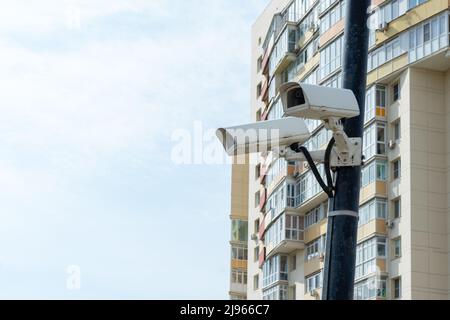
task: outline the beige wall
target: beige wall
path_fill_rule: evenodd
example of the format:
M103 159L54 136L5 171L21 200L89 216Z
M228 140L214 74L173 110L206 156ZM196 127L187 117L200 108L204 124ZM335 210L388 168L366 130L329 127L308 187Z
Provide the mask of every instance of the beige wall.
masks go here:
M402 159L411 161L402 161L402 179L408 180L408 172L410 176L410 198L410 212L411 242L409 242L407 229L402 234L405 256L401 258L411 259L410 281L403 281L404 298L421 299L448 299L448 239L447 220L448 212L447 191L449 158L446 151L448 124L445 120L450 110L450 106L445 103L446 96L445 91L446 75L441 72L414 68L409 70L409 102L410 108L409 125L410 137L409 142L411 151L406 150L402 154ZM407 204L403 197L402 204Z
M249 172L249 164L232 164L232 175L231 198L231 214L232 218L238 218L242 219L247 220L248 216L248 204L249 194L248 190Z

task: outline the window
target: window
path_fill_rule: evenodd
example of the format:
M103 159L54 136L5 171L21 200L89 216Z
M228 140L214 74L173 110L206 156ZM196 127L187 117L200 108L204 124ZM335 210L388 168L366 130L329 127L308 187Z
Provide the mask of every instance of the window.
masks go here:
M285 235L285 239L288 240L292 240L296 241L303 240L304 236L303 233L304 225L304 221L303 217L298 216L286 215L285 218L286 226Z
M322 80L339 68L341 67L342 60L343 42L343 37L341 36L322 50L320 56L321 61L320 62L320 79Z
M340 71L338 74L334 75L325 81L322 85L325 86L335 88L341 88L342 86L342 74Z
M409 0L408 5L408 9L411 9L429 0Z
M386 88L380 85L376 85L368 89L366 95L365 118L365 123L369 122L372 119L376 117L386 117Z
M305 228L308 228L326 218L327 203L324 203L319 206L313 209L305 214Z
M308 84L317 84L318 74L318 68L316 68L305 77L301 82Z
M378 23L386 22L388 23L402 15L406 12L406 6L403 0L394 0L389 3L381 7L379 11L375 11L374 16L375 14L375 21L380 22Z
M277 255L265 261L263 268L263 287L265 288L273 284L278 281L288 281L288 264L287 256L281 255Z
M448 46L448 14L446 13L424 22L409 30L409 62L411 63L431 54L443 48Z
M254 274L253 283L253 290L258 290L259 288L259 274L255 275Z
M379 278L375 276L362 281L355 284L354 293L354 300L366 300L378 298L387 298L386 291L386 278L382 277Z
M395 299L399 299L401 296L401 278L397 278L393 280L393 298Z
M265 290L263 290L263 300L287 300L288 296L288 285L284 284L280 284L280 285L275 286Z
M393 257L394 259L402 257L401 256L401 238L398 238L393 240Z
M265 186L268 187L272 184L272 182L282 175L283 176L287 175L286 174L287 166L285 159L279 158L274 162L272 163L266 172Z
M276 99L270 108L267 118L267 120L272 120L281 119L283 116L284 112L281 99L279 98ZM272 80L271 84L276 82Z
M293 255L291 258L291 271L292 271L296 270L297 266L297 255Z
M363 145L363 153L366 159L369 159L376 155L386 155L386 129L384 123L374 123L364 130Z
M304 70L304 65L318 52L319 44L319 38L317 37L308 44L297 56L295 61L289 65L285 73L282 77L284 81L282 82L292 81L300 72Z
M337 1L335 0L321 0L319 6L319 12L322 13L325 11L332 5Z
M269 78L272 78L276 69L278 65L282 60L288 52L292 52L295 48L296 38L297 38L296 33L296 29L294 29L287 27L278 38L277 42L273 46L272 52L269 59Z
M260 220L259 218L255 220L254 223L254 231L255 233L259 233L260 224Z
M359 214L360 218L359 219L359 226L366 224L376 219L387 219L387 204L386 200L377 198L372 200L368 203L360 207Z
M401 160L397 160L393 162L393 178L394 180L400 178L401 174Z
M357 246L355 276L355 280L357 280L368 275L376 272L377 268L376 263L377 259L386 259L386 238L380 237L375 237L363 242Z
M395 102L399 100L400 96L400 88L399 83L397 83L393 85L393 102Z
M379 48L369 53L368 64L368 70L371 71L377 68L387 62L398 57L404 53L404 48L402 48L400 38L397 38L387 43L386 43Z
M323 191L320 186L311 170L309 170L301 176L299 180L297 180L296 187L296 198L295 202L297 207L301 205L305 202L309 200ZM325 175L323 163L317 166L318 170L323 179L325 179Z
M258 246L257 245L254 249L254 262L255 262L259 261L259 253L260 247Z
M322 34L324 33L338 22L341 20L344 15L345 11L344 1L341 1L341 2L325 14L320 20L320 31Z
M255 179L258 179L260 177L261 173L261 164L258 164L255 168Z
M237 284L247 284L247 272L242 270L237 269L233 269L232 271L231 278L231 282Z
M295 191L295 185L293 184L288 183L286 184L287 188L287 206L293 208L296 206L295 203L295 196L296 198Z
M285 210L288 204L287 191L291 190L294 185L291 183L284 182L277 187L272 193L268 199L266 207L267 213L270 213L272 219L274 219ZM288 185L290 186L288 190ZM282 160L285 162L283 158Z
M308 261L318 257L325 252L326 246L326 237L325 235L320 237L306 245L305 255L305 260Z
M394 124L394 138L395 140L399 140L401 137L401 129L400 120L397 120Z
M386 172L386 161L376 160L371 162L362 169L361 179L361 183L362 187L364 187L376 181L386 181L387 177Z
M248 256L248 252L247 247L234 245L232 247L232 259L235 260L247 260Z
M267 230L264 238L264 242L267 247L270 244L274 246L278 245L282 241L286 240L299 241L303 240L304 236L303 231L303 217L299 216L295 216L282 214L273 222Z
M393 201L393 214L395 219L400 218L401 214L401 202L400 198Z
M316 150L320 149L328 144L332 137L332 133L331 131L326 129L327 128L322 128L322 129L313 135L304 145L307 149L312 150Z
M257 86L257 97L258 99L261 95L262 89L262 85L260 82Z
M248 225L247 221L234 219L232 221L232 230L231 241L238 241L245 242L247 241L248 233Z
M305 33L309 31L312 31L316 28L312 29L311 27L312 25L317 26L319 22L318 13L317 7L315 7L305 16L304 17L298 28L299 36L300 37L302 37ZM301 16L305 14L308 9L315 1L313 0L308 0L303 2L302 7L302 12ZM299 1L301 0L296 0Z
M260 198L261 196L260 191L257 191L255 194L254 198L255 200L255 207L258 207L260 202Z
M308 293L314 290L318 289L322 287L322 272L320 272L318 273L313 275L306 278L305 280L306 284L305 289L306 287L306 293Z

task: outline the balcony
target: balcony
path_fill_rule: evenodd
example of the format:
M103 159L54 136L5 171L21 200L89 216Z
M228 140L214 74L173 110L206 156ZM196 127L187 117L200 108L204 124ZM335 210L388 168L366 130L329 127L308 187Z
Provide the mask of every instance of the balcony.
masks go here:
M305 242L308 243L326 234L327 232L327 220L325 219L311 226L305 230Z
M231 268L234 269L247 269L247 260L243 260L233 259L231 261Z
M360 203L364 203L373 198L376 197L386 198L387 196L387 183L384 181L376 181L362 188L361 187L360 198Z
M277 63L274 67L272 71L272 75L274 75L282 73L290 64L291 63L296 60L296 54L289 52L285 52L284 54Z
M326 46L329 42L336 38L344 31L345 23L345 21L346 20L342 19L334 25L328 30L320 36L319 42L319 46L322 47Z
M288 254L296 250L304 248L304 218L300 216L284 214L275 219L267 229L265 233L264 240L267 256L270 257L277 254Z
M367 78L367 84L368 86L381 81L382 79L403 68L408 65L408 56L406 52L398 57L387 62L375 69L369 72Z
M313 274L319 272L324 266L324 258L320 258L322 257L320 255L308 261L305 261L304 272L305 275Z
M449 0L431 0L433 1L428 1L415 7L408 11L403 15L394 20L389 23L389 27L386 31L382 32L380 31L376 33L376 44L377 46L385 41L394 37L400 33L423 21L428 19L437 14L443 11L448 10L449 6Z
M281 74L287 67L291 62L295 61L297 57L295 52L296 42L296 29L288 26L282 33L278 39L270 55L269 62L269 80L272 80L272 77L277 74Z
M246 293L247 291L247 285L243 284L235 283L230 283L230 292L233 293Z
M358 242L364 241L363 240L372 236L375 234L382 235L386 235L387 233L386 219L375 219L366 224L363 225L358 228L358 238L357 236Z

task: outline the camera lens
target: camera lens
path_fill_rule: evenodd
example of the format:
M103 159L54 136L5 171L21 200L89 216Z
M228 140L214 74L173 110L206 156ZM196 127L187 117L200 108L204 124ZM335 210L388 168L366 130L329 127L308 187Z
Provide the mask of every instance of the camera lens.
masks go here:
M305 100L303 92L304 91L300 88L296 88L289 91L288 90L287 97L287 107L290 108L305 104Z

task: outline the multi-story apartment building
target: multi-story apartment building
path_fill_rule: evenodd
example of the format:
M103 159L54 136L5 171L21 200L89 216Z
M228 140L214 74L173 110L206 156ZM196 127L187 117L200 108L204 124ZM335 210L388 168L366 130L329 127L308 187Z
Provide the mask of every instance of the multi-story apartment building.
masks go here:
M449 299L450 290L449 248L450 198L450 99L449 0L372 0L364 142L365 163L362 170L360 208L355 284L355 299ZM255 165L258 155L251 155L247 167L232 170L248 177L233 177L233 198L247 195L247 211L241 215L248 223L246 279L246 299L320 299L321 292L327 219L327 198L305 164L279 160L269 167L263 164ZM252 28L252 49L251 112L255 121L280 118L283 114L278 92L280 84L291 80L340 88L345 14L345 0L272 0ZM331 136L320 121L306 121L312 135L306 146L311 150L325 148ZM234 270L245 270L232 260L232 297L236 297ZM238 180L246 186L235 185Z

